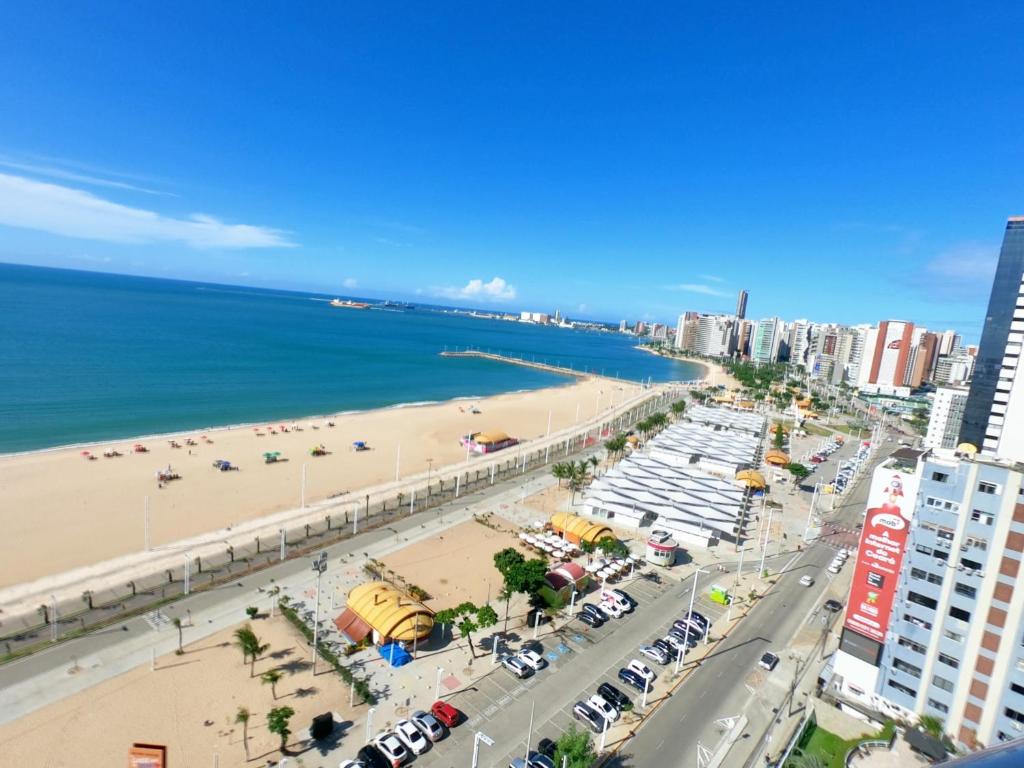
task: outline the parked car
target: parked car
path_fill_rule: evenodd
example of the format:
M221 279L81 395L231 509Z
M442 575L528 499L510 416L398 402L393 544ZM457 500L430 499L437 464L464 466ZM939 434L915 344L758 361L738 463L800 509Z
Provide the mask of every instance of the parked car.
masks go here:
M842 610L843 606L838 600L830 599L825 601L823 605L826 611L833 612L838 612Z
M657 676L653 669L643 662L637 659L632 659L627 663L627 668L635 672L645 678L651 681L655 680Z
M553 761L552 757L538 752L530 752L527 764L527 768L556 768Z
M591 603L584 603L581 607L581 612L588 613L603 621L607 621L609 617L607 613L598 605Z
M841 570L842 566L842 562L834 560L827 568L828 572L834 574L838 574Z
M461 720L461 714L458 709L446 702L438 700L431 707L431 714L447 727L451 728L457 726Z
M602 602L601 607L608 614L617 619L623 618L627 612L621 608L621 606L613 602L608 601L606 602Z
M587 724L594 733L600 733L605 727L605 720L601 714L586 703L582 701L577 701L573 708L573 715L574 719L579 720Z
M605 682L598 686L597 693L604 699L612 704L621 711L631 704L630 698L610 683Z
M396 735L401 742L406 747L415 755L419 755L426 751L430 745L429 740L425 737L411 720L403 719L396 724L394 730Z
M583 623L593 628L601 627L605 622L591 613L581 611L576 617Z
M650 659L656 663L664 665L669 661L669 653L661 648L650 645L640 645L638 649L639 653Z
M538 742L537 751L542 755L551 758L553 757L557 748L557 742L549 738L544 737Z
M429 713L419 710L413 713L410 719L415 726L419 729L422 734L432 742L436 742L442 739L445 734L444 728L436 717Z
M618 709L599 695L595 694L588 699L586 703L601 714L610 724L618 720L620 715Z
M705 628L694 620L681 620L673 621L672 629L677 632L685 635L691 633L702 639L706 633Z
M630 604L630 610L631 610L640 604L637 601L628 593L620 589L616 588L609 591L619 596L625 600Z
M633 607L630 601L623 596L618 594L616 590L603 590L600 596L602 603L611 603L617 606L621 611L626 612L631 611Z
M809 575L804 575L800 577L799 582L800 586L809 587L814 584L814 579Z
M339 768L366 768L362 762L355 760L344 760L339 764Z
M702 614L696 611L690 611L681 618L693 620L703 627L706 632L710 627L710 621Z
M390 761L392 768L397 768L410 759L411 755L409 751L394 733L390 732L382 732L374 738L373 743L376 748Z
M539 654L535 651L530 649L522 649L516 656L533 670L538 671L547 666L547 661Z
M368 768L394 768L391 760L387 757L373 744L367 744L357 752L358 763Z
M765 652L762 656L759 662L759 666L771 672L779 662L779 657L775 654L771 652Z
M670 658L674 655L674 647L663 638L655 639L651 644L652 646L661 650Z
M635 672L627 668L621 668L618 672L618 679L642 692L651 690L653 686L649 681Z
M516 656L506 656L501 659L502 666L516 677L521 679L529 676L533 671L526 663Z

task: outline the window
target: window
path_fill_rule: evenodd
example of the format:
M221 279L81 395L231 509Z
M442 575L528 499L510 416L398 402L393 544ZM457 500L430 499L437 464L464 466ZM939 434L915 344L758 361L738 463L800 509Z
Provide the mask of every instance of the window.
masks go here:
M924 580L928 574L926 572L920 569L916 568L911 568L911 578L918 580Z
M922 545L916 545L916 551L921 554L928 555L932 555L934 551L930 547Z
M955 658L943 653L938 653L938 660L943 663L955 669L959 668L960 662Z
M987 540L969 536L965 538L965 545L974 548L984 551L987 551Z
M934 584L941 585L943 581L942 575L932 573L928 573L926 579L930 583Z
M960 564L964 566L965 568L978 571L982 570L982 563L963 557L960 560Z
M901 636L897 639L899 645L910 649L918 653L923 654L926 652L926 647L910 639Z
M993 523L993 517L991 514L985 513L979 510L973 510L971 514L971 520L986 526L991 526Z
M937 602L936 600L912 591L908 592L907 601L935 610L937 606Z
M951 541L954 537L954 531L950 529L946 528L940 528L937 533L938 539L946 541Z
M1020 695L1024 695L1024 686L1017 683L1011 683L1010 685L1011 691Z
M927 699L927 705L931 708L935 710L944 714L948 713L949 707L941 702L931 698Z
M954 587L954 591L958 594L971 598L975 598L977 592L976 588L957 582Z
M935 558L939 560L947 560L949 555L948 552L936 549L931 553Z
M933 508L947 511L958 512L959 510L959 504L948 500L928 496L925 500L925 505Z
M921 674L921 669L918 667L902 660L898 658L894 658L892 664L893 668L911 675L916 678L920 678Z
M951 630L943 630L943 636L957 643L963 643L965 639L965 636L959 633L957 633Z
M997 495L999 491L999 487L994 484L986 482L980 482L978 485L978 492L993 495Z
M1008 718L1018 723L1024 724L1024 715L1020 712L1009 707L1004 708L1004 715Z
M944 483L948 480L949 476L947 473L937 472L939 471L934 471L931 476L931 480Z
M929 630L932 628L932 623L918 618L906 612L903 616L903 620L920 627Z
M948 692L952 692L954 689L954 683L937 675L933 677L933 684L937 687Z
M891 687L912 698L916 698L916 691L894 680L889 680L887 684Z
M951 606L949 610L949 615L954 618L967 622L969 622L971 614L966 610L953 606Z

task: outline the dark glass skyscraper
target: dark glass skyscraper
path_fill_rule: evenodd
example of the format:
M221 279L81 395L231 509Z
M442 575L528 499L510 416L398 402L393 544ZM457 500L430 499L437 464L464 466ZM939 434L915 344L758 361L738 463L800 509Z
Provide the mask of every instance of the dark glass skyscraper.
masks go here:
M970 443L988 453L997 453L1003 440L1003 432L1010 430L1019 431L1024 425L1020 420L1024 404L1009 404L1009 396L1014 378L1022 372L1019 363L1024 332L1024 320L1017 320L1019 327L1013 325L1016 311L1024 318L1024 301L1021 297L1024 274L1024 217L1011 217L1007 223L984 324L960 434L959 441ZM1018 460L1024 460L1024 456L1006 456Z

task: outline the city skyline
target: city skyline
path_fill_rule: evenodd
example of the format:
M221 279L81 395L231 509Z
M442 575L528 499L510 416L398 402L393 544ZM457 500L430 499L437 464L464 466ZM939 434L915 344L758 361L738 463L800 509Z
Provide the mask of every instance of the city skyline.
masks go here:
M807 317L852 325L897 315L929 327L953 327L976 339L998 247L996 223L1021 211L1012 169L1021 149L1001 118L1022 54L1010 41L990 34L995 18L1003 25L1021 9L1009 7L929 17L888 9L889 38L864 51L861 31L878 31L872 9L846 10L841 32L829 16L766 20L683 10L620 19L612 7L597 7L584 26L566 9L536 20L527 11L496 26L488 10L392 18L349 11L325 18L250 19L241 31L231 10L213 12L197 39L170 10L86 18L25 7L4 10L4 28L21 31L3 46L0 60L20 77L0 87L7 108L0 118L0 261L502 309L561 309L564 314L613 322L624 317L669 323L681 312L729 313L740 287L752 291L747 317ZM946 40L954 32L964 49L950 69ZM131 109L104 108L110 91ZM248 62L247 68L221 66L225 55ZM866 276L855 292L848 289L851 274ZM577 32L566 39L557 28L571 23Z

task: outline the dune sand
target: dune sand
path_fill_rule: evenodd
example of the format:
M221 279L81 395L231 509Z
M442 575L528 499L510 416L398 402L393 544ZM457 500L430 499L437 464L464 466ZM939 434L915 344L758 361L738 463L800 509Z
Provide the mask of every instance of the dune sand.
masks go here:
M431 458L433 470L465 460L458 438L471 431L500 430L526 440L544 436L550 410L552 433L575 424L578 409L580 423L641 392L638 385L591 377L563 387L424 406L385 409L331 417L336 427L326 428L327 417L298 421L302 431L280 432L257 437L252 426L194 432L176 437L182 448L171 448L167 436L140 440L150 451L139 455L130 451L134 440L0 457L0 576L2 588L144 550L144 499L149 496L151 542L154 547L300 507L302 465L307 466L306 501L312 502L345 492L393 481L400 446L400 476L425 475ZM182 477L159 487L154 472L169 465ZM211 466L215 459L226 459L242 468L237 472L219 472ZM279 451L287 461L267 465L261 457L266 451ZM322 443L330 453L322 457L310 457L308 448ZM355 452L350 448L354 440L365 440L372 450ZM102 458L103 452L115 447L123 457ZM101 458L89 460L80 454L84 449ZM195 438L197 446L185 446L185 437ZM200 438L204 434L213 441L211 445ZM475 404L482 413L470 413Z

